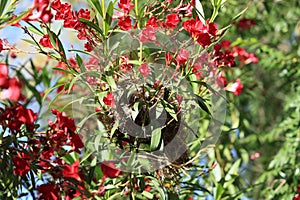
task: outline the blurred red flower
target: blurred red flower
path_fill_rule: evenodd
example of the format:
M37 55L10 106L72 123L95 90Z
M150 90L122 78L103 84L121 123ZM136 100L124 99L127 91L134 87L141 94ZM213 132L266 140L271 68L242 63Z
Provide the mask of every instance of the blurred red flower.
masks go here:
M143 63L143 65L142 63L138 69L141 74L145 77L149 75L151 72L149 69L148 64L147 63Z
M235 93L233 94L237 96L241 94L243 88L243 84L240 82L240 78L238 78L235 83L228 85L225 89L230 92L231 92Z
M0 88L7 88L8 86L8 66L4 64L0 63Z
M48 184L45 184L38 186L37 190L40 195L40 199L47 200L57 200L62 199L59 196L58 190L56 186L55 185L51 183L46 183Z
M121 173L121 171L120 170L116 168L114 163L110 161L106 161L101 163L101 169L103 173L104 178L105 177L114 178L118 177Z
M256 21L252 19L251 19L244 18L240 20L237 24L237 26L238 30L242 31L243 30L247 30L251 29L251 27L256 25Z

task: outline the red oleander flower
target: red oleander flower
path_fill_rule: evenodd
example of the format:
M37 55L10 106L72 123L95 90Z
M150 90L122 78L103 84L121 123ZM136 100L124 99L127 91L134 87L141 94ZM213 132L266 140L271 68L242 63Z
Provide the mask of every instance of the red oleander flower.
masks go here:
M130 17L128 16L120 18L119 17L119 21L117 25L123 30L130 30L132 26L131 23L132 23Z
M155 42L156 40L156 32L154 28L150 26L145 28L141 31L141 32L138 37L140 41L144 43L147 42Z
M7 82L7 86L0 94L0 99L4 99L4 100L8 99L12 101L16 101L20 100L22 96L21 97L22 86L21 82L16 78L9 78Z
M82 197L79 199L85 199L87 198L80 195L82 195L79 190L73 189L75 188L72 188L68 189L66 192L65 190L66 197L65 195L65 200L72 200L76 198L77 197Z
M245 49L237 46L233 47L234 54L233 54L236 58L237 56L240 62L240 65L243 65L253 63L257 63L259 61L257 57L252 53L248 53Z
M300 194L295 194L295 197L294 195L293 200L300 200Z
M89 42L88 42L84 44L85 49L87 52L91 52L94 48L92 44Z
M179 65L184 65L188 59L189 53L187 49L181 49L179 53L176 57L176 61L177 61Z
M226 50L230 50L231 48L231 41L227 40L222 40L220 44L223 49Z
M227 81L225 75L224 77L222 72L218 74L216 78L216 84L220 87L225 87L227 85Z
M37 12L36 13L32 13L32 12L27 16L23 19L26 21L35 21L40 19L41 20L46 23L51 22L51 20L53 17L53 16L50 9L48 9L49 4L49 0L35 0L34 3L34 8L35 8Z
M53 8L55 10L59 10L60 9L62 5L60 0L54 0L51 4L51 8Z
M166 16L166 20L165 25L166 26L169 28L173 29L177 27L177 26L180 21L180 19L178 15L176 14L170 14Z
M87 9L83 9L81 8L78 12L78 16L79 18L83 18L87 20L90 20L90 11Z
M213 58L214 64L218 67L224 67L222 66L232 67L236 65L235 60L235 58L233 54L234 53L229 50L223 50L221 45L220 44L216 44L214 45Z
M195 63L192 68L192 71L195 75L197 79L198 80L204 79L203 78L203 73L204 75L202 65L199 63Z
M183 26L190 34L192 38L196 41L202 46L205 47L211 44L212 42L211 40L216 36L217 32L217 25L214 23L209 23L209 21L207 21L207 25L206 26L199 20L191 19L184 22L183 21Z
M148 64L149 63L143 63L143 65L142 63L138 69L141 74L145 77L149 75L151 72L149 69Z
M78 181L81 181L81 178L80 178L78 169L80 164L78 160L76 161L71 165L67 165L67 163L64 167L63 172L63 177L66 178L72 178Z
M61 199L58 192L58 188L52 183L46 183L48 184L44 184L37 187L38 194L40 195L40 199L47 200L57 200Z
M147 22L146 27L154 27L155 28L160 27L158 26L159 22L154 16L151 16Z
M110 161L106 161L101 163L101 169L103 173L104 178L105 177L114 178L118 177L121 173L121 171L120 170L116 168L114 163Z
M15 168L14 170L14 174L18 175L19 176L24 176L29 172L30 168L30 160L29 162L30 157L29 155L22 153L23 154L19 154L15 156L12 160Z
M108 93L106 97L103 98L103 102L107 105L109 106L113 106L114 104L114 98L112 93L110 93L112 92Z
M150 185L146 185L144 191L149 192L151 191L152 187Z
M76 129L76 127L75 123L73 119L68 117L67 116L65 112L60 112L54 109L53 108L52 112L55 116L56 114L57 119L56 124L57 124L57 128L60 130L64 131L65 132L74 133Z
M76 151L76 152L80 153L80 150L79 149L84 147L84 145L82 141L82 139L81 139L79 134L72 134L71 137L70 145L72 146L72 150Z
M251 29L251 27L256 25L256 24L255 20L251 19L244 18L240 20L236 25L238 29L238 30L242 31L243 30L247 30Z
M134 8L134 6L132 5L130 5L130 0L120 0L119 4L118 2L118 7L122 9L125 15L127 15L130 11L130 10Z
M41 159L39 161L39 165L42 169L43 174L45 171L46 173L46 171L51 169L52 165L50 164L51 160L51 157L54 156L54 149L49 147L50 148L46 147L43 150L43 151L40 156ZM50 162L47 162L48 161Z
M44 47L53 48L53 45L51 44L50 37L47 33L46 35L45 35L40 39L39 44L40 44Z
M21 105L19 105L15 110L15 115L19 122L20 122L26 125L26 129L29 131L33 131L34 129L34 123L37 118L37 113L34 113L31 109L27 109L25 108Z
M8 74L8 66L5 64L0 63L0 88L7 88L8 86L8 79L9 81Z
M240 82L240 78L238 78L235 83L228 85L225 89L230 92L233 92L235 96L237 96L241 94L243 88L243 84Z

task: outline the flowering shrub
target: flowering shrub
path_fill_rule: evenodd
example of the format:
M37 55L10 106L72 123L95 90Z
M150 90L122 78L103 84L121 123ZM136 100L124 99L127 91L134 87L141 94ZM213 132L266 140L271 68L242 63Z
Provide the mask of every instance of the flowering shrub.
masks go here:
M4 53L0 64L1 134L1 175L6 182L1 180L2 196L6 198L30 195L34 198L45 199L109 199L120 198L126 195L133 199L191 199L193 195L205 196L214 195L215 199L221 199L227 188L232 189L231 183L235 181L235 173L241 164L241 159L237 159L231 168L226 167L225 178L221 179L219 173L221 163L216 162L201 164L202 155L210 151L221 131L229 124L225 121L226 93L231 102L248 87L238 72L249 65L259 63L257 56L241 46L235 41L223 40L230 26L236 25L239 32L251 29L257 22L244 18L238 22L234 22L242 13L226 18L230 22L217 24L215 20L225 1L214 1L206 8L214 10L209 18L205 18L199 9L200 1L138 1L122 0L112 2L89 0L89 8L76 10L73 5L56 0L35 0L31 8L26 11L12 15L13 10L5 10L1 8L1 27L16 26L24 31L37 53L47 56L45 67L39 69L31 59L23 65L18 63L16 67L11 52L23 51L8 43L3 37L0 41L0 53ZM78 40L85 42L81 46L67 50L62 33L68 29L74 32ZM231 109L230 130L238 127L238 111ZM208 173L212 173L213 180L203 185L195 183ZM2 7L13 8L15 2L3 1ZM44 111L45 105L52 115ZM197 178L185 181L189 176ZM43 119L50 117L47 122Z

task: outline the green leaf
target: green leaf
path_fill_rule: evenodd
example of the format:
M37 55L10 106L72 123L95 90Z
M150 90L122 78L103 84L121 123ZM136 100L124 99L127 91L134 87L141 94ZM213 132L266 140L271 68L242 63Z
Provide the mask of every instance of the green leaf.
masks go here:
M218 184L217 185L215 197L216 200L221 200L223 194L225 190L224 189L220 183Z
M197 95L196 96L197 99L196 100L198 104L204 111L210 115L211 115L211 113L208 107L205 103L205 99L204 99L201 97Z
M20 79L33 94L37 101L41 106L42 102L42 101L40 93L37 91L36 87L31 85L28 80L28 79L25 78L23 74L19 71L17 71L17 74Z
M168 199L176 200L180 200L178 194L172 191L173 192L168 192Z
M151 151L155 150L157 149L159 144L161 140L161 128L158 128L152 131L151 140L150 147Z
M201 22L204 24L206 23L205 20L205 16L202 5L200 1L201 0L195 0L195 5L198 16Z
M37 45L34 41L26 39L21 39L24 41L35 46L37 46Z
M212 170L212 172L215 178L216 182L219 182L221 180L222 176L222 172L221 168L219 164L215 165L217 166Z
M90 21L83 18L80 18L80 21L89 27L95 30L103 37L104 37L103 31L101 29L98 25Z
M97 162L97 157L95 157L90 164L91 168L92 167L96 166Z
M247 11L248 7L247 7L233 17L232 20L233 21L235 21L242 15Z
M237 176L238 174L238 170L241 163L241 159L238 159L232 166L228 172L225 177L225 181L230 181L228 180L232 179L232 176Z
M62 58L62 59L66 61L67 60L65 51L63 46L57 35L52 31L48 29L47 28L47 32L49 36L51 43L59 53Z
M142 194L144 196L148 199L153 199L154 195L152 193L145 191L143 191Z
M128 63L129 64L139 65L143 64L143 61L133 60L129 60Z
M8 1L6 0L1 0L0 3L0 16L2 16L4 10Z
M76 54L76 58L75 58L79 67L80 67L80 72L83 73L87 70L86 69L83 62L81 58L78 54Z
M113 77L114 76L110 76L108 75L106 76L105 77L107 82L110 86L112 89L116 89L117 87L117 86Z
M27 29L36 34L42 36L45 34L39 29L31 23L29 22L25 22L31 26L29 27L27 27Z
M99 1L100 0L87 0L92 7L98 12L98 15L99 13L101 17L103 17L103 13L101 7L102 7Z
M112 21L112 19L114 8L114 3L112 2L110 2L108 7L106 11L105 21L104 19L105 26L104 35L107 35L109 30L110 25Z

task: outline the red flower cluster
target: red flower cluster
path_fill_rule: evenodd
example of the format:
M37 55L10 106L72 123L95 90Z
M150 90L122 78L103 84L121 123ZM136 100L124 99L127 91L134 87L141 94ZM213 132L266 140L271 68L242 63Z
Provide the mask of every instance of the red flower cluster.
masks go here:
M236 25L238 29L238 30L242 31L243 30L247 30L251 29L251 27L256 25L256 21L252 19L251 19L244 18L240 20Z
M23 153L19 154L17 154L12 160L15 167L14 171L14 175L15 174L19 176L24 176L29 172L30 168L30 158L32 158L28 155Z
M8 99L12 101L16 101L21 100L21 93L22 85L20 81L16 78L10 78L8 75L8 66L4 64L0 63L0 89L3 89L1 93L0 94L0 99Z
M216 44L214 45L213 58L214 64L218 67L232 67L236 65L235 60L235 58L232 51L229 50L229 47L222 45L225 44L227 45L226 40L226 42L222 41L221 44ZM230 47L230 44L229 45Z
M72 151L80 152L79 149L84 147L84 144L83 144L81 139L78 134L75 133L76 128L74 120L71 118L67 117L65 113L63 111L62 113L56 110L52 110L52 113L57 116L55 117L57 118L54 122L50 121L49 122L49 127L51 128L51 132L48 132L48 136L49 142L54 149L59 151L64 145L70 146L72 147Z
M130 11L130 10L134 8L134 6L132 5L130 5L130 0L120 0L119 4L118 2L118 7L122 9L125 15L127 15Z
M35 0L34 2L34 6L32 10L36 9L37 12L34 15L32 12L25 18L23 19L26 21L35 21L40 19L44 22L47 23L52 21L50 20L54 17L53 16L50 9L48 8L50 3L49 0Z
M219 67L223 66L232 67L236 65L235 58L238 58L240 67L246 64L255 63L259 61L257 57L252 53L248 53L245 49L238 46L231 46L231 42L227 40L223 40L220 44L216 44L214 47L213 58L215 66L216 65Z
M209 23L209 21L207 21L207 25L204 25L200 20L196 19L191 19L184 22L183 23L183 27L184 27L186 31L188 31L193 39L198 42L201 46L205 47L211 44L213 40L217 33L217 25L214 23Z
M78 31L77 35L78 39L83 40L88 39L88 35L86 29L87 28L85 24L81 22L80 23L80 18L87 19L85 20L90 20L90 11L87 9L81 9L78 11L72 11L71 6L70 4L66 3L62 4L60 0L56 0L51 4L51 8L52 8L56 11L55 18L57 20L64 20L64 25L62 25L66 28L70 28L74 29ZM93 47L92 46L90 42L84 44L88 51L91 51Z
M238 58L238 59L240 62L240 66L242 66L246 64L255 63L257 63L259 61L257 57L253 53L249 53L243 48L236 46L234 47L233 48L234 53L233 55Z
M51 43L50 38L48 34L45 35L40 39L39 44L40 44L44 47L53 48L53 45Z
M32 111L31 109L27 109L25 108L21 105L18 104L11 107L5 107L5 109L0 108L0 125L4 127L8 128L14 133L20 132L22 124L23 126L24 124L27 130L27 131L32 132L34 129L34 123L37 118L37 114Z
M120 15L118 18L119 20L117 25L123 30L130 30L132 26L132 22L129 15L130 10L134 8L134 6L130 5L130 0L120 0L120 2L118 4L119 8L121 8L123 10L124 14Z
M40 199L47 200L57 200L61 199L59 195L57 186L55 184L51 183L46 183L48 184L45 184L38 186L37 190L40 195Z

